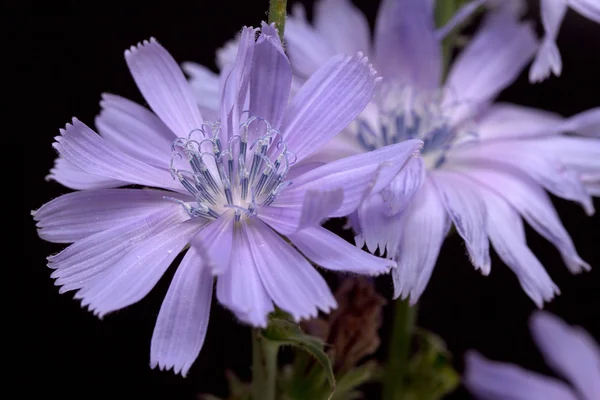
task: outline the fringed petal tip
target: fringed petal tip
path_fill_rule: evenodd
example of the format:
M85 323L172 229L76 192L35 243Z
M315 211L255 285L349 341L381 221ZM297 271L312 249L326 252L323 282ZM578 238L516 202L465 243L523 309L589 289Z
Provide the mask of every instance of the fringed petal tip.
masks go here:
M180 375L184 378L186 378L190 368L191 368L191 365L176 365L172 362L163 362L155 360L151 360L150 365L150 369L158 369L165 372L171 371L176 375Z
M549 39L545 39L541 45L529 70L529 79L530 83L539 83L549 78L553 74L558 77L561 75L562 69L562 62L560 53L555 42Z
M354 55L354 59L362 64L368 68L370 76L375 84L378 85L382 82L383 78L379 76L378 77L378 72L374 67L372 63L369 63L369 61L368 57L364 55L363 51L359 51Z
M150 37L148 40L144 40L136 45L132 45L129 49L125 50L124 55L125 55L126 59L135 55L141 50L150 46L160 46L160 45L154 37Z

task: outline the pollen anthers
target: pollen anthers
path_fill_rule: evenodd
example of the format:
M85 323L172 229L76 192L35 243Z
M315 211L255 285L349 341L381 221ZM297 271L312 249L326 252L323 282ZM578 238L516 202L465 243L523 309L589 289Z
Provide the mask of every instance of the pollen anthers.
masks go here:
M290 167L295 161L295 155L287 147L278 130L272 128L268 121L258 117L251 117L239 125L238 134L234 135L225 144L221 140L221 123L204 123L202 127L190 132L188 136L176 139L173 143L170 169L172 176L180 181L182 185L195 199L195 203L181 202L190 216L211 219L215 219L228 210L233 210L236 221L256 214L258 206L271 204L284 187L290 184L285 178ZM182 163L190 169L179 168Z
M417 93L410 87L391 84L382 88L375 99L375 104L378 110L378 116L375 123L364 118L358 118L354 121L355 126L356 138L363 148L369 151L411 139L421 139L424 143L421 153L427 166L431 168L436 168L442 164L446 153L452 145L456 132L449 124L446 115L447 109L441 104L444 97L443 91L423 92Z

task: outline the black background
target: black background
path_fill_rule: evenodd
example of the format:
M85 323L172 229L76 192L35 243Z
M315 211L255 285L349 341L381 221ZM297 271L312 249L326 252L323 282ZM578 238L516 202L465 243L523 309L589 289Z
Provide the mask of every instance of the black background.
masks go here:
M22 397L123 398L192 399L199 392L209 392L224 395L226 388L223 370L231 368L244 378L250 378L250 338L248 328L237 323L229 312L214 304L208 335L203 350L186 379L149 368L150 340L155 319L173 272L173 267L148 297L137 304L99 320L79 306L71 294L59 295L46 266L45 257L60 250L62 246L44 242L37 237L29 211L68 191L56 183L43 181L57 155L51 146L54 135L74 116L91 125L98 110L101 92L112 92L143 103L123 59L123 50L153 35L180 61L192 60L214 68L214 51L245 25L257 25L266 17L267 1L164 1L158 2L122 3L59 1L27 5L27 17L17 22L7 38L18 51L11 65L16 65L18 75L4 77L8 81L15 78L27 91L27 109L24 115L27 131L14 133L29 137L25 146L24 181L22 225L25 236L20 252L24 260L12 265L23 277L23 287L17 288L24 300L16 303L17 312L25 322L21 337L25 342L17 351L7 346L6 352L18 351L22 365L13 367ZM473 348L494 359L514 362L541 372L549 373L528 335L527 319L534 306L521 289L512 273L493 254L493 271L486 279L470 266L461 240L456 235L446 240L431 281L420 302L419 324L443 337L454 355L454 364L461 371L463 351ZM532 86L528 84L525 71L515 84L501 94L501 99L569 115L600 105L600 27L569 10L558 40L563 57L563 77ZM529 229L527 242L562 290L562 295L545 307L570 322L584 326L595 338L600 339L600 253L598 237L600 216L588 218L577 205L553 198L558 212L581 254L595 269L583 275L572 276L563 265L557 250ZM356 2L373 23L377 2L363 0ZM391 283L383 278L378 282L389 297ZM470 398L463 389L459 389L450 399ZM384 343L390 328L386 324L381 331Z

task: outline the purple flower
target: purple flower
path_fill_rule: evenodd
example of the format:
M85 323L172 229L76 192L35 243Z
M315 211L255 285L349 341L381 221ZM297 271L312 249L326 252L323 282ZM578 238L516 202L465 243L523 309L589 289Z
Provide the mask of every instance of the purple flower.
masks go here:
M486 275L490 272L489 239L500 257L516 274L522 287L539 307L558 293L558 288L526 244L522 217L538 232L557 247L569 269L576 273L590 268L579 256L544 189L560 197L581 203L589 215L594 212L591 195L600 195L600 107L568 118L540 110L509 104L493 103L494 97L514 80L535 54L538 44L529 24L518 22L508 4L485 16L477 33L452 65L445 83L441 83L442 61L439 32L434 28L432 2L417 0L384 0L380 6L372 47L366 18L347 0L322 0L315 5L314 27L307 23L299 8L287 23L286 38L290 59L298 77L309 77L334 52L351 54L360 48L370 55L384 79L373 100L355 122L318 152L300 164L312 165L375 150L407 139L420 138L425 142L421 158L413 158L386 189L370 196L350 218L359 246L366 244L371 252L379 251L397 259L399 267L392 271L396 297L409 295L412 303L416 302L427 285L441 246L452 224L465 242L472 263ZM563 132L577 133L584 136L567 135Z
M297 319L314 317L337 306L325 281L305 257L329 270L373 274L387 273L396 263L363 252L321 227L320 222L327 217L344 216L355 210L363 198L387 185L423 143L417 140L348 158L305 172L296 164L311 155L359 114L372 97L378 78L363 56L335 56L307 81L292 101L288 102L292 72L274 27L264 24L257 40L255 28L243 28L235 62L223 72L219 122L206 122L202 118L185 77L169 53L153 39L124 52L126 61L137 85L153 112L119 96L105 95L96 122L100 136L76 119L62 130L54 145L60 154L51 177L73 189L86 189L59 197L34 212L42 239L71 245L48 261L61 292L77 290L75 297L100 317L141 300L152 288L179 253L190 246L176 272L158 316L151 347L151 365L186 374L202 347L208 322L214 276L218 276L216 298L245 322L263 328L275 304ZM115 189L130 184L160 189Z
M543 27L545 32L544 38L529 72L529 81L536 82L542 81L549 77L552 72L555 76L560 76L562 69L562 60L556 42L560 26L569 6L578 13L591 20L600 23L600 1L596 0L540 0L541 15Z
M464 380L466 387L480 400L536 400L540 399L555 400L600 400L600 347L588 333L579 327L572 327L557 317L546 312L538 311L530 318L530 328L535 341L548 365L571 384L571 387L561 380L545 376L508 363L490 361L475 352L469 352L466 357L466 370Z

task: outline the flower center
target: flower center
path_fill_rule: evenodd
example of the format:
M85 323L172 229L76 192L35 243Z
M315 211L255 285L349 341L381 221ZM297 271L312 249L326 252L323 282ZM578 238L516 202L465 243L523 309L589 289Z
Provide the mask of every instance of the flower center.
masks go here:
M271 127L267 120L256 117L252 117L240 124L239 133L228 139L226 148L222 147L220 123L205 123L202 127L191 132L187 138L178 138L173 142L170 169L172 176L180 181L183 187L195 198L195 202L181 202L190 216L215 219L230 208L235 210L235 220L256 215L257 206L271 204L284 187L291 183L284 180L290 167L295 160L295 156L281 139L279 131Z
M372 150L411 139L421 139L424 143L421 154L427 168L432 169L440 167L444 163L446 154L454 143L457 135L456 129L451 127L445 114L446 110L442 106L442 93L438 92L421 94L417 96L408 88L400 88L393 86L386 88L380 92L375 102L378 112L377 117L369 120L360 116L355 122L356 139L367 152Z

